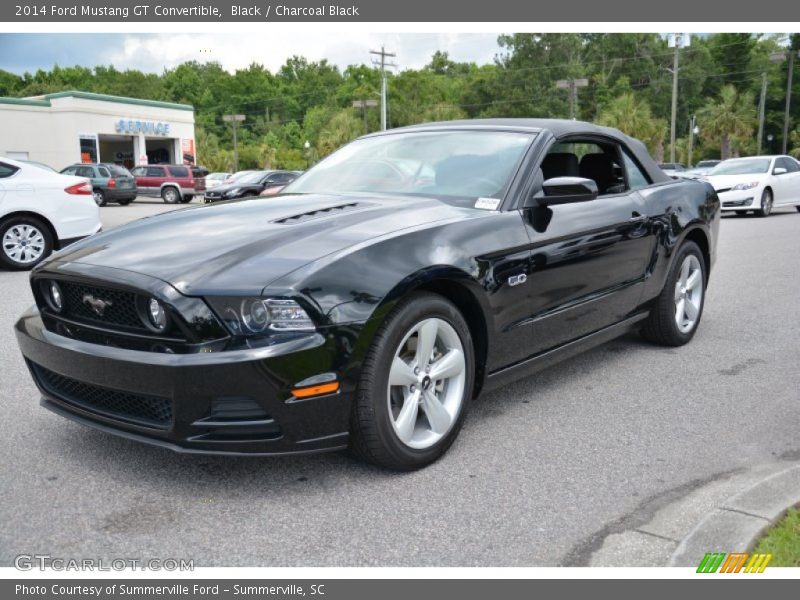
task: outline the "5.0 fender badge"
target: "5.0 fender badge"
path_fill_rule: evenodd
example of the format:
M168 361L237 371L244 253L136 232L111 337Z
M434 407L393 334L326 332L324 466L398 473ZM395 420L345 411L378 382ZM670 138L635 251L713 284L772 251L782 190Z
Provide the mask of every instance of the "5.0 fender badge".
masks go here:
M525 273L509 277L508 282L510 286L514 286L525 283L527 280L527 276Z

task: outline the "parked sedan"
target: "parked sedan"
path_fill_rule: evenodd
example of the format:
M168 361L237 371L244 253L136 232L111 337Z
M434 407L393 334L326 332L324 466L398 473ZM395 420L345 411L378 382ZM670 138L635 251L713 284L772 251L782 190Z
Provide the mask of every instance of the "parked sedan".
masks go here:
M91 184L81 177L62 175L22 161L0 158L0 265L15 270L27 270L37 265L53 251L64 247L72 242L101 230L99 210L93 199Z
M205 176L206 190L216 187L220 185L227 179L232 175L226 172L212 172Z
M723 211L734 211L740 215L746 214L748 210L753 210L757 216L768 217L774 207L785 206L795 206L800 212L800 164L790 156L759 156L755 157L731 159L722 162L711 170L706 177L720 196Z
M84 177L90 180L93 191L93 197L98 206L104 206L110 201L123 205L127 205L134 201L138 193L134 177L126 168L112 163L86 164L81 163L68 166L61 171L62 174Z
M287 187L280 196L172 212L123 226L77 244L37 269L30 282L37 303L15 325L18 342L47 408L81 423L132 439L186 452L281 455L351 448L360 457L390 469L416 469L436 460L453 444L475 396L635 329L655 343L678 347L690 341L700 324L708 278L715 260L720 202L708 183L667 177L650 158L644 145L612 129L569 120L499 119L426 124L365 136L334 153Z
M266 190L277 187L281 188L298 177L295 172L285 171L265 170L257 171L241 176L232 183L219 185L211 190L206 190L204 197L204 203L209 203L240 198L257 196Z

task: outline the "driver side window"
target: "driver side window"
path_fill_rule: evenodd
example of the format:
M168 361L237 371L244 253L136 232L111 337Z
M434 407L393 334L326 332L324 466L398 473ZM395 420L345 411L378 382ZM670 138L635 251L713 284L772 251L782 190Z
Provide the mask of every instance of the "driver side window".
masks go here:
M622 193L628 190L619 157L620 153L616 144L576 139L554 144L549 150L542 162L541 167L544 180L564 176L588 178L596 182L598 189L598 196L604 196Z

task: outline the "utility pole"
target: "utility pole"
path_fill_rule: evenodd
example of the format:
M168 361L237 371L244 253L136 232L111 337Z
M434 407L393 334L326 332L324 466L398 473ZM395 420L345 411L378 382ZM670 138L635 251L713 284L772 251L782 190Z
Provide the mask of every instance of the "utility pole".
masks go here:
M759 105L759 118L757 140L757 154L761 153L763 145L763 139L765 116L765 110L767 87L767 73L762 71L762 84Z
M569 107L570 119L575 120L577 113L577 89L581 87L587 87L589 83L588 79L583 78L581 79L558 80L556 83L556 87L560 89L569 89Z
M769 56L770 60L774 62L780 62L788 58L788 67L786 95L782 145L782 153L786 155L788 143L788 135L790 115L794 60L795 55L799 53L793 50L792 51L791 46L787 52L782 52L774 53Z
M367 108L379 106L376 100L369 99L353 100L351 105L355 108L361 108L362 112L364 128L364 133L368 134Z
M782 144L782 154L786 154L787 152L791 101L793 74L794 59L796 53L790 47L789 56L786 99L785 102L785 109Z
M690 125L688 143L688 148L687 167L692 168L693 148L693 140L695 135L696 123L696 116L693 114L690 120Z
M223 115L223 121L232 123L233 139L233 161L234 163L233 168L234 172L238 171L238 146L237 135L238 123L246 120L246 116L241 114L233 114L229 115Z
M380 67L381 73L381 130L384 131L387 129L387 88L386 67L396 67L397 65L393 63L387 63L385 58L389 57L394 58L397 54L386 52L384 46L381 46L381 51L370 51L371 55L381 56L379 61L373 59L373 64Z
M679 52L681 47L685 45L689 46L689 34L673 33L674 54L672 74L673 78L671 112L670 139L670 162L675 162L676 146L676 129L677 107L678 85L679 63Z

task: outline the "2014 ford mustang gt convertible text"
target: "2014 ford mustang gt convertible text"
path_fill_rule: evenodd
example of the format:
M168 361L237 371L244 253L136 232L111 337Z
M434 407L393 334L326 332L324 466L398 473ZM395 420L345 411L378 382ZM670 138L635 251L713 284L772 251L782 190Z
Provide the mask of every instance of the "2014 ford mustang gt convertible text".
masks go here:
M85 424L137 440L188 452L274 455L351 448L361 457L385 467L413 470L441 457L459 432L471 400L485 391L636 328L655 343L678 346L691 340L700 321L719 228L720 201L709 183L668 178L653 162L643 145L618 131L575 121L502 119L425 124L366 136L342 148L304 174L276 197L190 208L135 222L76 243L42 263L30 276L36 303L15 325L19 344L47 409Z

